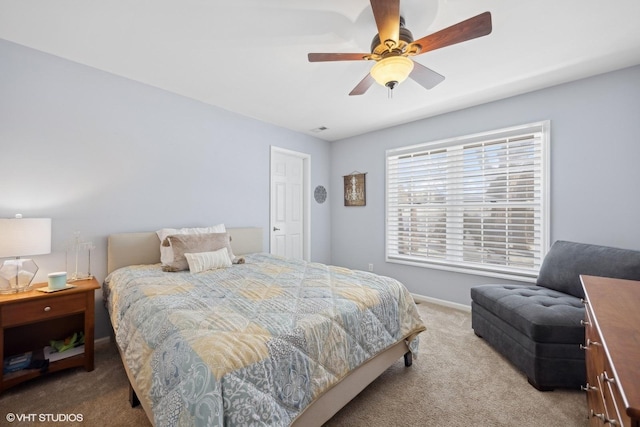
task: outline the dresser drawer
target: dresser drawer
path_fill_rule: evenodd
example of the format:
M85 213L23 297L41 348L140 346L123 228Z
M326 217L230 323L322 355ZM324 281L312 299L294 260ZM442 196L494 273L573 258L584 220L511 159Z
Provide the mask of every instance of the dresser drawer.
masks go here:
M30 323L75 313L81 312L86 310L86 295L83 293L47 298L36 299L3 306L0 313L1 323L4 328L24 324Z
M590 423L591 426L601 426L602 424L599 417L604 415L606 411L602 389L601 379L599 375L604 369L604 360L606 356L600 343L601 340L593 321L593 317L589 304L585 302L585 346L583 347L585 351L586 373L587 385L583 388L587 393L587 402L590 409L589 413Z
M617 424L611 423L612 425L623 426L630 426L631 424L629 418L624 410L625 406L615 380L611 374L611 371L607 362L605 371L600 375L605 397L604 402L608 420L616 421Z
M602 340L594 323L590 305L585 303L585 356L587 368L587 380L591 385L595 385L597 376L605 369L604 361L606 360L606 355L602 344Z

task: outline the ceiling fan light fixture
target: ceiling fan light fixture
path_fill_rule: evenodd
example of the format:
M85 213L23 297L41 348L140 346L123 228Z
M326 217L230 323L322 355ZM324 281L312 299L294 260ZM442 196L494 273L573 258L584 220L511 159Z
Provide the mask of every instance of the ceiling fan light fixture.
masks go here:
M371 69L370 73L374 80L381 85L392 89L398 84L403 82L409 75L413 69L414 65L412 60L403 56L391 56L379 60Z

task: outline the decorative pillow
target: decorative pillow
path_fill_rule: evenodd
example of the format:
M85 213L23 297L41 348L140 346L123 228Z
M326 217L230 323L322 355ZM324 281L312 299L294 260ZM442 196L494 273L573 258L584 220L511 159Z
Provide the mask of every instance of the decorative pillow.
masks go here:
M166 228L156 231L160 241L161 247L160 246L161 262L164 265L173 262L174 256L171 246L163 246L163 243L166 237L170 235L185 234L219 233L225 233L226 229L224 224L218 224L210 227L190 228L184 228L178 229L170 228Z
M187 261L191 273L198 273L203 271L221 268L224 268L232 266L232 262L229 256L227 248L222 248L212 252L190 253L185 253L184 255Z
M170 235L166 237L162 244L164 247L171 246L173 250L174 257L172 262L162 264L162 271L173 272L187 270L189 266L184 254L187 253L198 253L215 251L223 248L227 249L229 258L232 259L233 255L230 245L230 238L228 233L200 233L198 234L182 234Z

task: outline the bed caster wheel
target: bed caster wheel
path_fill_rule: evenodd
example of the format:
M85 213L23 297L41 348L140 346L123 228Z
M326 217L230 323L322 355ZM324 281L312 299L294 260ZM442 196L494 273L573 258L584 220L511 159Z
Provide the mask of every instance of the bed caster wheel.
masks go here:
M408 367L412 365L412 353L410 352L408 352L404 354L404 362L406 367Z

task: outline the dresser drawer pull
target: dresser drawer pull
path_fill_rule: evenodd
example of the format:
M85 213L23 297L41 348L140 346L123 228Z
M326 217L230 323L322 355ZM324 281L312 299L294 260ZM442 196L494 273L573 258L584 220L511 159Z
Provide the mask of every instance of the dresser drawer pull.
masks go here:
M589 339L586 340L586 345L584 345L580 344L580 349L584 350L588 350L591 345L599 346L600 344L600 343L596 341L592 341Z
M604 371L601 375L601 378L602 380L611 384L615 384L615 378L611 377L608 377L607 373L605 372Z
M584 386L581 386L581 390L589 392L590 391L597 391L598 389L597 387L593 386L588 383Z
M595 413L591 411L593 417L600 419L603 423L604 424L609 424L613 426L618 426L619 424L617 420L613 419L608 419L604 413Z
M46 306L45 308L44 306L44 311L47 312L48 312L52 309L51 308L50 306Z

